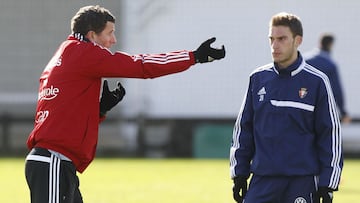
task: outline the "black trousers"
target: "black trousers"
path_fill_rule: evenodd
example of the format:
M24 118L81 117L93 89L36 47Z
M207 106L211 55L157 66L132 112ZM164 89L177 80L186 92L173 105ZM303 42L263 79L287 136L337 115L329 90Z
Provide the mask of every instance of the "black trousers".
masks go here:
M79 188L79 180L77 176L75 167L71 161L60 160L62 158L53 153L50 153L47 149L39 148L33 148L30 152L26 159L25 168L25 172L27 183L29 187L31 196L31 203L83 203L82 197Z

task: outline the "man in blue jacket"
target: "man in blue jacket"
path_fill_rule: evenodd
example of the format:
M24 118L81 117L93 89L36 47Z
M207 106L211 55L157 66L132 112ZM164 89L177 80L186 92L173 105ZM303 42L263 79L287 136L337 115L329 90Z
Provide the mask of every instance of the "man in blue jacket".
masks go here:
M338 69L337 65L331 57L331 53L334 43L335 39L333 35L325 33L321 36L320 41L319 49L317 49L310 53L306 62L322 71L328 76L333 90L334 96L340 112L342 122L347 123L351 122L351 118L348 114L345 108L345 101L342 87Z
M333 191L338 190L343 163L339 115L328 77L322 72L306 63L298 50L302 42L303 31L301 21L297 16L287 13L280 13L273 16L270 21L269 32L269 39L273 62L256 69L251 73L248 88L234 127L232 144L230 151L230 172L234 183L233 190L233 197L237 202L256 203L309 203L314 202L331 203ZM252 172L252 176L248 190L247 180Z

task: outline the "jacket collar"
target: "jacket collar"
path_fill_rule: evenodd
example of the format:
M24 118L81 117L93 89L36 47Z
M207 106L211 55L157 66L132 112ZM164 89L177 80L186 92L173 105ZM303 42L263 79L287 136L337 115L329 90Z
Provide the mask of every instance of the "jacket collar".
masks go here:
M79 33L73 33L68 37L72 37L80 41L89 42L91 41L88 39L83 35Z
M278 65L275 62L274 65L274 70L278 75L283 76L293 76L300 72L303 68L305 66L305 62L300 52L298 52L298 57L295 61L295 62L290 65L286 68L280 69Z

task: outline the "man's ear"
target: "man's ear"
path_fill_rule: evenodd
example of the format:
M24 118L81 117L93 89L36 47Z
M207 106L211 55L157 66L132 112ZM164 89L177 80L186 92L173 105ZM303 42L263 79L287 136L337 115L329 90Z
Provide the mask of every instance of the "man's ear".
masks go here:
M97 34L93 31L88 31L88 33L84 36L92 42L96 41L95 40L95 35Z
M302 36L297 35L296 37L295 35L295 43L298 48L301 44L302 42Z

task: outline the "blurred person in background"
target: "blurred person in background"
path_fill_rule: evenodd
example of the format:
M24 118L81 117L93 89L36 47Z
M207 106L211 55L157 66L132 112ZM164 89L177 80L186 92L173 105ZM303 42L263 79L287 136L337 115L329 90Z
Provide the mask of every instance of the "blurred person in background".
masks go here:
M155 78L184 71L197 63L204 63L225 58L225 48L217 49L210 46L216 39L211 38L202 43L195 51L182 50L160 54L145 54L131 55L121 52L112 53L109 49L116 43L115 30L115 17L105 8L98 6L87 6L80 9L71 20L71 34L59 47L40 76L40 80L34 127L27 140L27 145L30 151L26 158L25 169L26 180L30 190L31 203L82 203L83 201L79 188L78 172L82 173L94 159L98 140L98 133L99 123L105 119L106 113L121 101L125 94L125 89L119 84L114 90L110 91L106 80L102 82L104 77L136 78Z
M303 203L332 203L333 191L338 190L343 164L341 141L341 127L337 108L328 77L323 73L305 62L298 48L302 43L303 35L302 23L299 18L292 14L282 12L272 16L269 25L269 41L273 62L255 69L250 75L247 92L242 103L237 119L234 126L232 143L230 150L230 172L233 183L233 197L236 202L244 203ZM252 173L249 185L247 181Z
M341 78L339 73L338 66L331 56L335 41L334 35L327 33L321 35L319 42L319 47L313 51L306 54L306 62L320 70L326 74L329 78L332 88L334 95L341 117L341 121L344 123L351 123L351 118L346 110L345 105L345 98L341 81Z

